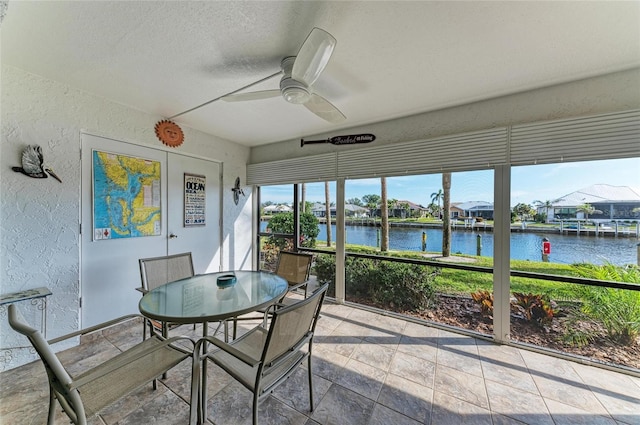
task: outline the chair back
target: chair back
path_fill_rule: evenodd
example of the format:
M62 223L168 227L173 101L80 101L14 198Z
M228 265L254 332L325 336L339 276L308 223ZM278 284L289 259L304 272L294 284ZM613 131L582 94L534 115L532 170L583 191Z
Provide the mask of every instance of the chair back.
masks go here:
M312 255L310 254L298 253L285 251L281 251L276 269L276 274L288 281L289 285L296 285L307 281L309 277L309 274L312 261Z
M78 418L84 418L85 414L84 407L77 389L70 390L68 386L72 384L72 379L48 343L39 331L33 328L26 323L22 315L15 305L8 305L8 320L11 327L19 333L27 337L34 348L40 357L45 367L48 377L50 388L58 400L60 404L67 413L74 423L78 423Z
M148 291L152 290L169 282L193 276L194 271L191 252L150 258L140 259L139 262L142 284L143 288Z
M317 320L329 284L325 284L313 292L310 296L289 306L278 309L273 313L262 358L263 364L267 369L271 365L277 362L280 357L287 356L293 352L297 351L308 341L312 338Z

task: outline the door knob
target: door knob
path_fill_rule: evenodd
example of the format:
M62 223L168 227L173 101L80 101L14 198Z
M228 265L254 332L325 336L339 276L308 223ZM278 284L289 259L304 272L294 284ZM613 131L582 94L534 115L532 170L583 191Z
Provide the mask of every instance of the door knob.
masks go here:
M169 239L174 239L178 237L178 236L172 233L169 234Z

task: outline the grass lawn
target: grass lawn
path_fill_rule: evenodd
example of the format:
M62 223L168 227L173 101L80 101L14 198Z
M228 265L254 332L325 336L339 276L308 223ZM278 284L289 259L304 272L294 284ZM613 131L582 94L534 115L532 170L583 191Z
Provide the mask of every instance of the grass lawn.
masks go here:
M440 273L435 279L434 283L438 292L449 294L468 294L480 290L493 291L493 273L474 272L449 268L441 268ZM581 286L574 284L517 277L511 277L511 292L517 292L541 294L548 294L553 300L573 300L580 299ZM573 267L567 264L538 262L519 260L511 260L511 268L514 270L564 276L577 276ZM471 262L463 262L470 265L489 268L493 268L493 257L480 257L461 255L452 255L452 256L471 260ZM413 251L390 251L384 255L389 256L425 260L424 253ZM381 252L370 247L357 245L346 245L346 252L379 255ZM327 249L320 241L317 246L322 249Z
M493 275L489 273L472 272L448 268L443 268L440 275L436 277L435 281L437 292L459 294L464 293L468 294L480 290L493 291ZM580 285L517 277L511 277L511 292L517 292L541 294L548 294L552 299L561 300L567 299L572 300L579 299L581 290ZM575 272L571 266L566 264L511 260L511 269L522 271L557 275L576 276ZM473 257L478 260L473 265L492 268L492 258L486 257Z

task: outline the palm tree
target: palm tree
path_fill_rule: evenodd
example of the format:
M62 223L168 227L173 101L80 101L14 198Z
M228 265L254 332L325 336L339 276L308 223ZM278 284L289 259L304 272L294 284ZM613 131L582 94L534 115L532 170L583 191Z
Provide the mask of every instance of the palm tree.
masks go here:
M411 217L411 209L410 205L406 202L400 202L399 204L398 202L398 206L402 211L402 217L400 218L406 218Z
M429 215L430 213L431 217L435 217L435 215L439 213L439 209L438 205L432 202L428 205Z
M301 213L303 213L303 215L306 211L306 185L307 184L303 183L301 185Z
M440 204L443 199L444 194L442 189L439 189L438 191L431 194L431 202L438 205L438 212L440 216L441 219L442 217L442 212L440 206Z
M386 178L381 176L381 199L380 203L381 213L381 251L384 252L388 251L389 247L389 233L388 212L387 191Z
M394 217L395 217L395 211L397 208L397 199L393 198L389 200L387 200L387 209L391 211L392 212L391 216Z
M602 211L596 209L590 204L586 203L576 207L576 211L584 213L585 217L585 221L587 221L590 214L602 214Z
M370 211L369 212L372 219L375 215L375 210L377 209L378 205L380 202L380 196L375 194L370 194L362 196L362 199L366 206Z
M331 232L331 208L330 197L329 182L325 180L325 200L326 222L327 243L327 247L331 247L331 241L332 237Z
M512 210L515 215L520 219L518 220L524 221L529 218L535 214L535 210L528 204L522 203L518 203L518 204L514 206Z
M533 202L536 206L545 208L545 212L546 216L545 221L547 224L549 221L549 210L553 208L553 201L549 200L543 201L545 202L538 200L534 200Z
M442 257L449 257L451 248L451 231L450 208L450 200L451 178L451 173L442 173L442 182L444 190L442 196L444 205L444 209L442 219L443 223Z

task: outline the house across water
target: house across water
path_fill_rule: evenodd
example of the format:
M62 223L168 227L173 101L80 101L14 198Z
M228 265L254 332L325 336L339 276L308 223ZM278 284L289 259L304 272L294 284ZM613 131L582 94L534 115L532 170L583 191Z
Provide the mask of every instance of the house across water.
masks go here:
M589 220L596 223L603 223L611 221L640 221L640 188L625 186L614 186L606 184L596 184L565 195L555 200L551 201L551 205L541 205L537 206L538 213L547 214L549 221L557 220Z
M493 220L494 208L493 203L484 201L467 201L469 202L452 203L450 210L452 219L474 219Z

